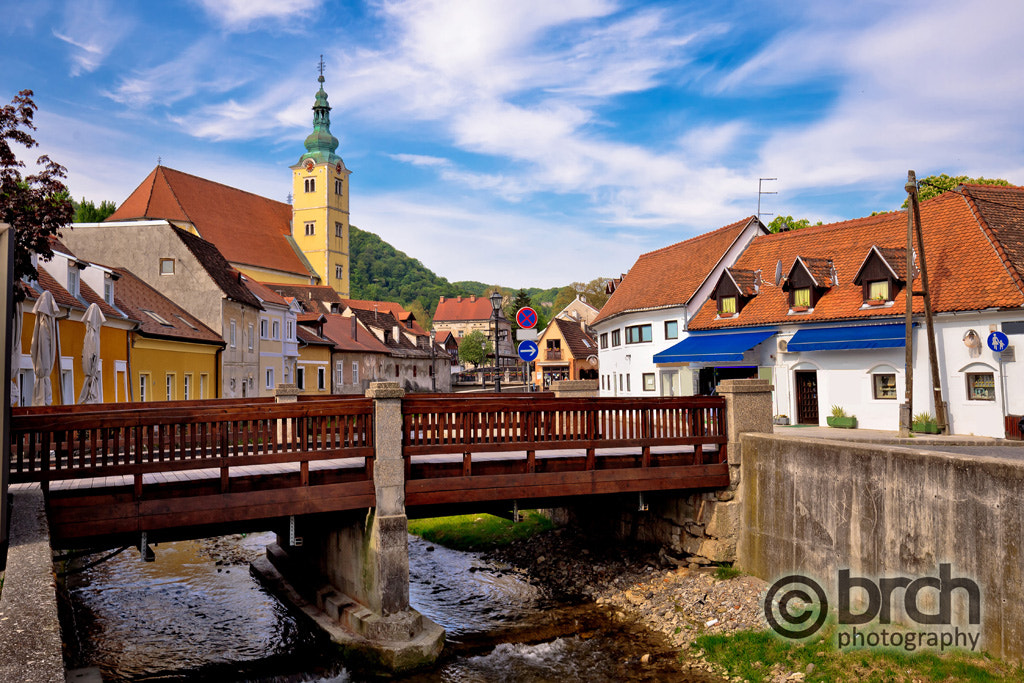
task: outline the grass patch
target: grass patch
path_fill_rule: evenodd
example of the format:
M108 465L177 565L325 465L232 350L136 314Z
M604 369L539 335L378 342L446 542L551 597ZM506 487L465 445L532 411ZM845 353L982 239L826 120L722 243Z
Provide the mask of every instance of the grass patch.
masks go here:
M994 659L984 654L950 650L942 654L929 650L906 651L901 649L845 649L840 651L836 645L836 632L834 622L811 638L799 641L781 638L771 631L743 631L728 635L718 634L699 636L693 646L703 650L707 660L723 667L731 678L738 677L751 683L767 682L782 672L807 672L808 665L814 665L805 678L805 682L856 681L860 683L901 683L950 682L997 683L1024 680L1024 668Z
M731 579L741 575L743 572L739 569L732 566L722 565L716 567L714 573L714 577L719 580L723 581Z
M480 514L412 520L408 524L409 532L419 536L426 540L455 550L478 551L488 550L532 537L534 535L554 528L554 524L546 517L534 511L525 511L521 513L521 521L516 524L506 519L487 514Z

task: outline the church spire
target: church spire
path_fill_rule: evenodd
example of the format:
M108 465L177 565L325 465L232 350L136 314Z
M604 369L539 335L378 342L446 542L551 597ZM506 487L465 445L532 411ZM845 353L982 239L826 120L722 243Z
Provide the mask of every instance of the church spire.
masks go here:
M323 75L324 67L322 54L319 65L320 74L318 78L320 87L316 95L313 107L313 131L305 140L304 144L307 152L300 157L299 165L311 158L315 163L343 163L341 157L336 154L339 143L338 139L331 134L329 114L331 108L328 103L328 97L323 86L325 80Z

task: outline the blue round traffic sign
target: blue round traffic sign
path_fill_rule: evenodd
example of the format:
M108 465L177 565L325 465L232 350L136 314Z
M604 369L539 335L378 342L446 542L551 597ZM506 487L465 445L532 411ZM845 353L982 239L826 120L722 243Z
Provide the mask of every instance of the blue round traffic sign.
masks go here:
M530 362L536 359L539 353L539 348L536 342L531 340L526 340L519 343L517 350L518 356L524 361Z
M988 336L987 343L990 349L997 352L1001 352L1006 349L1009 343L1007 335L999 331L994 331Z
M520 328L527 329L533 328L537 323L537 314L535 310L528 306L524 306L517 311L516 316L516 321Z

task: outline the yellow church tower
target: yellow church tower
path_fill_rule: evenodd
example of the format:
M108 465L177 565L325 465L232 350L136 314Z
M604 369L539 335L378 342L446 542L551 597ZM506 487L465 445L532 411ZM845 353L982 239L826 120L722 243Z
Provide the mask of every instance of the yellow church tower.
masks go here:
M305 140L306 152L292 168L293 172L292 236L323 284L331 286L342 298L348 298L350 293L349 264L349 172L340 156L335 153L340 142L330 132L328 96L324 90L323 62L321 58L319 80L320 85L313 108L313 131Z

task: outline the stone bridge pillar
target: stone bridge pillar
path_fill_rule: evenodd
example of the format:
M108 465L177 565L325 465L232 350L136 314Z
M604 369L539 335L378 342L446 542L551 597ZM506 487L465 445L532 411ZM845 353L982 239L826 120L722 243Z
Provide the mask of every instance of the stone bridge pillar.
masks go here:
M267 556L252 564L262 579L304 609L341 647L376 670L405 671L432 663L440 653L444 640L444 629L409 606L409 571L401 406L405 392L394 382L371 383L366 396L374 400L374 436L375 452L373 475L376 507L357 515L308 516L295 520L295 535L278 534L278 542L268 548Z

